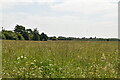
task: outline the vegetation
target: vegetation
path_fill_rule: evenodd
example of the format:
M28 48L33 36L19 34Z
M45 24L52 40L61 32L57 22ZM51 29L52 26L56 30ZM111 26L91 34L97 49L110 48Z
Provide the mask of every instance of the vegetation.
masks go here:
M16 25L13 31L9 31L4 29L3 28L0 34L0 38L3 39L2 44L2 78L120 78L118 70L119 70L118 63L119 62L118 55L118 42L116 41L120 41L119 39L113 38L95 38L97 37L91 38L93 37L88 38L82 37L82 38L58 36L48 37L47 34L43 33L40 34L37 28L33 29L35 30L30 29L26 29L24 26L20 25Z
M2 32L6 39L11 40L18 40L18 38L17 34L11 31L4 31Z
M97 37L91 38L93 37L88 38L82 37L83 38L69 37L65 37L61 36L55 37L57 36L50 37L46 36L48 35L43 33L39 34L39 32L36 27L32 32L32 29L26 29L24 26L20 25L16 25L14 30L12 31L10 31L2 29L0 36L0 39L7 40L29 40L40 41L55 40L73 40L88 41L120 41L119 39L115 38L95 38Z
M45 42L37 41L23 41L7 40L3 40L2 42L3 46L2 55L3 56L2 63L3 63L2 70L2 77L5 78L117 78L119 77L120 78L118 75L118 42L116 41L98 41L100 42L92 41L43 41Z
M16 25L14 30L12 31L10 31L2 29L0 36L1 39L10 40L28 40L41 41L39 40L43 41L47 41L48 40L48 36L47 35L43 33L40 35L38 30L37 29L36 27L33 31L30 29L26 29L24 26L20 25Z

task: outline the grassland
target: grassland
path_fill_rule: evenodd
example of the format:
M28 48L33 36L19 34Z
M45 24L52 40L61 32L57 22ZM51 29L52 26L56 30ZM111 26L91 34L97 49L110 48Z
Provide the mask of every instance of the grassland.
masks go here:
M17 41L3 40L2 43L2 77L5 78L117 78L118 76L118 42L114 42L108 41L109 42L101 41L96 42L94 41L42 41L44 42L38 41Z

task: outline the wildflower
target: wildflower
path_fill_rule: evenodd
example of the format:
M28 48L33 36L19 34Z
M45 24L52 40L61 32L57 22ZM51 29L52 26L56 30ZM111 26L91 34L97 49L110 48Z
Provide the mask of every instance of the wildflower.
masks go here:
M36 62L36 60L33 61Z
M15 72L15 70L12 71Z
M102 61L106 60L106 58L104 54L103 53L101 59Z
M23 57L26 59L28 57Z
M67 72L68 74L70 73L68 72Z
M21 58L19 57L16 59L19 60Z
M40 72L43 72L41 69Z
M23 67L23 70L25 70L25 67Z
M23 56L20 57L23 58Z
M94 73L93 72L89 72L89 74L93 75Z
M32 61L31 64L34 64Z
M62 78L65 78L63 75Z
M49 66L52 66L54 64L49 64Z
M35 74L31 74L34 76L35 76Z

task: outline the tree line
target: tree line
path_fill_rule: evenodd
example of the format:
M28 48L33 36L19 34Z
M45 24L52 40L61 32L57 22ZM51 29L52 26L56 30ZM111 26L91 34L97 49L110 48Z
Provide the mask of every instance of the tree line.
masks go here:
M83 38L69 37L65 37L61 36L55 37L57 36L50 37L46 36L48 35L42 32L40 35L38 30L36 27L34 30L30 29L26 29L24 26L20 25L16 25L13 31L11 31L3 29L3 28L2 26L2 31L0 33L0 39L7 40L29 40L40 41L55 40L74 40L89 41L120 41L119 39L115 38L95 38L97 37L91 38L93 37L88 38L82 37Z
M47 35L43 33L39 34L39 32L36 27L32 32L32 29L26 29L24 26L20 25L16 25L13 31L9 31L2 28L4 27L2 27L1 35L0 33L0 38L6 40L28 40L41 41L47 41L48 40L48 36Z
M91 38L93 37L87 38L83 37L81 38L71 37L67 37L59 36L58 38L54 36L53 37L49 37L49 40L74 40L87 41L120 41L120 39L114 38L95 38L97 37Z

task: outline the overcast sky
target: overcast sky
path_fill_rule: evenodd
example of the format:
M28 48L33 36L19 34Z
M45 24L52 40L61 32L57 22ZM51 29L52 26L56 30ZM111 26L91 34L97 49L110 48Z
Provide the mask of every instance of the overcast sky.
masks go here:
M49 36L53 36L80 37L95 37L112 38L117 38L118 36L118 1L120 0L0 0L0 22L2 22L0 25L1 26L8 30L13 30L16 24L22 25L26 27L27 28L32 28L30 29L38 28L38 29L40 33L43 32L47 34Z

